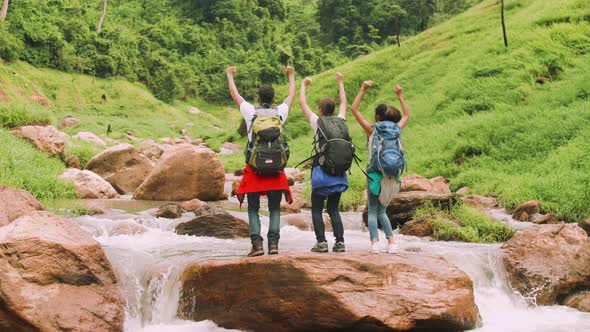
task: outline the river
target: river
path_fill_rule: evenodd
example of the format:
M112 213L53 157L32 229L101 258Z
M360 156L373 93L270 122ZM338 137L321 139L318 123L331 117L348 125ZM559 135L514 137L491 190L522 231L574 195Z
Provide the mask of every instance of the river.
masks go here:
M154 209L139 211L138 202L119 200L116 208L123 208L127 204L133 207L126 210L117 210L103 215L78 217L74 219L102 245L118 277L120 289L127 303L125 327L126 332L209 331L228 331L209 321L197 322L183 321L176 318L179 295L178 276L187 263L205 259L224 259L241 257L250 250L249 239L227 240L205 237L180 236L173 232L177 224L191 219L192 213L185 213L181 219L171 220L154 218ZM485 332L511 331L518 332L577 332L590 331L590 315L562 306L533 306L519 294L513 292L507 282L501 260L500 244L473 244L453 242L442 242L396 234L401 250L423 254L441 255L467 273L474 282L476 301L484 324L474 331ZM312 231L303 231L288 225L281 228L280 252L308 252L316 240ZM346 250L353 251L367 250L368 246L368 234L363 228L361 215L357 213L344 213ZM121 229L131 229L142 228L144 233L132 235L117 235ZM232 213L246 220L246 213L237 211L234 205ZM268 226L268 218L263 217L263 234ZM154 207L153 203L144 207Z

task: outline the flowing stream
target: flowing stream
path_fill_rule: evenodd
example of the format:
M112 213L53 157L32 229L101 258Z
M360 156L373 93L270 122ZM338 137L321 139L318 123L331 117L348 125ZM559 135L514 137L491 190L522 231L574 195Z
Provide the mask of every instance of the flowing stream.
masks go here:
M78 217L74 219L101 243L116 272L121 290L127 302L125 329L130 332L205 331L227 331L208 321L198 322L184 321L176 318L179 295L178 277L187 263L203 259L224 259L241 257L250 250L249 239L227 240L205 237L180 236L174 233L176 224L192 219L193 213L187 213L180 219L173 220L154 218L154 208L137 212L139 203L129 201L133 208L126 211L116 210L104 215ZM434 241L420 238L397 235L401 250L443 256L467 273L474 282L476 300L484 325L474 331L554 332L568 331L575 332L590 331L590 315L562 306L532 306L520 295L513 292L507 283L501 261L500 244L485 245ZM315 242L313 231L303 231L288 225L281 228L280 252L308 252ZM352 251L366 250L368 246L368 233L364 230L359 213L343 213L347 250ZM234 203L232 213L247 221L247 213L237 211ZM269 219L262 217L264 235ZM119 200L117 209L126 205ZM495 211L497 218L501 212ZM153 203L145 208L154 207Z

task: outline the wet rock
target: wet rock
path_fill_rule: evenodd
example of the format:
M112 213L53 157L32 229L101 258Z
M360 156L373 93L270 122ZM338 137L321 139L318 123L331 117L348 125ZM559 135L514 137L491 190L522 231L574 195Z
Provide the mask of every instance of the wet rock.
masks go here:
M188 212L193 212L201 208L206 205L206 203L198 199L194 199L192 200L183 202L180 204L183 209Z
M76 224L47 212L36 212L28 216L20 217L8 226L0 228L0 291L2 302L0 309L0 328L4 331L123 331L124 317L124 302L118 292L115 275L102 247Z
M176 203L169 203L164 205L160 206L156 212L156 217L160 218L175 219L180 218L182 215L183 211L182 206Z
M140 224L133 222L122 222L115 225L111 228L109 232L109 236L130 235L138 235L147 232L147 228Z
M71 138L91 143L98 146L105 147L107 146L106 142L105 142L99 137L95 134L90 132L80 132L78 133Z
M242 238L250 236L249 227L246 222L233 216L224 210L208 204L203 207L195 211L196 218L180 224L176 226L176 233L180 235L186 235L199 236L214 237L223 239Z
M563 225L546 225L524 229L519 231L506 243L502 247L505 253L504 262L509 280L513 288L528 298L534 299L538 305L546 305L561 304L560 300L580 289L590 289L590 239L582 229L574 224L565 224Z
M29 141L38 149L46 152L52 155L58 155L63 154L65 147L65 143L69 136L50 125L46 126L24 126L11 131L15 135Z
M85 168L97 174L111 184L119 194L124 194L133 192L151 172L153 167L149 159L140 153L138 149L129 144L122 144L110 148L102 152L89 160Z
M479 318L478 309L474 301L472 281L465 273L441 257L411 254L391 255L349 254L345 255L331 254L287 254L247 259L201 262L189 265L181 275L182 286L178 314L179 318L197 321L210 319L223 328L257 331L389 331L430 330L461 331L476 328Z
M586 292L585 292L569 296L563 301L563 305L576 309L583 312L590 312L590 292L588 291Z
M432 224L429 220L415 219L417 220L412 220L405 223L403 225L400 229L400 233L404 235L422 237L433 236L433 229Z
M525 222L527 221L531 221L531 217L536 214L540 213L540 205L538 201L529 201L522 204L518 207L516 209L513 213L512 217L516 220Z
M543 215L538 215L534 218L533 222L536 224L558 224L562 223L557 215L552 213L547 214Z
M469 195L462 197L462 200L465 205L480 209L491 208L497 206L497 202L496 198L492 197L488 197L477 195Z
M456 193L459 195L465 195L469 194L469 193L471 189L468 187L463 187L459 189Z
M67 116L60 121L58 126L61 128L72 127L78 125L80 122L80 120L76 118L71 116Z
M448 208L458 200L460 196L453 193L446 194L427 192L415 191L413 192L402 192L395 196L395 197L387 208L387 214L394 228L396 228L398 224L402 224L412 219L415 210L427 203L432 203L435 207ZM367 209L363 213L363 222L367 225Z
M33 195L26 191L12 188L0 185L0 226L8 225L19 217L31 214L37 211L41 211L45 210L41 203L37 201Z
M112 185L93 172L86 170L82 170L71 168L65 171L59 178L63 180L73 182L75 187L76 195L79 198L85 198L108 199L119 197L119 195Z
M196 198L206 201L215 201L221 199L224 192L225 172L222 164L213 151L185 144L174 147L164 153L153 170L133 195L134 199L170 201L184 201Z

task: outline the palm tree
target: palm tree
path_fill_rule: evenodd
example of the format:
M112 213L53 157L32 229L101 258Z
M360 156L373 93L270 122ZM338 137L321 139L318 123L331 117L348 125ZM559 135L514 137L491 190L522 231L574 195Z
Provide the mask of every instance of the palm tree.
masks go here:
M106 15L107 1L108 0L103 0L103 8L101 16L98 23L97 29L97 33L100 33L102 26L103 23ZM8 0L4 0L6 1Z

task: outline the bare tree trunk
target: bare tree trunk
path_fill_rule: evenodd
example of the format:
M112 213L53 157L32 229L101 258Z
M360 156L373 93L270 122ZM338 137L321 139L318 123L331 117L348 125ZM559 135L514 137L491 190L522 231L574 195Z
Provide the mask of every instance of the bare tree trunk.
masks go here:
M505 47L508 48L508 42L506 29L505 18L505 10L504 0L501 0L501 14L502 24L504 43Z
M0 22L4 22L6 18L8 8L9 0L3 0L3 4L1 9L0 12Z
M103 0L103 10L100 18L98 24L97 29L97 33L100 33L102 27L106 14L107 4L107 0Z
M396 30L396 38L398 47L401 47L400 38L401 29L401 25L398 20L397 24L396 25L397 29Z

